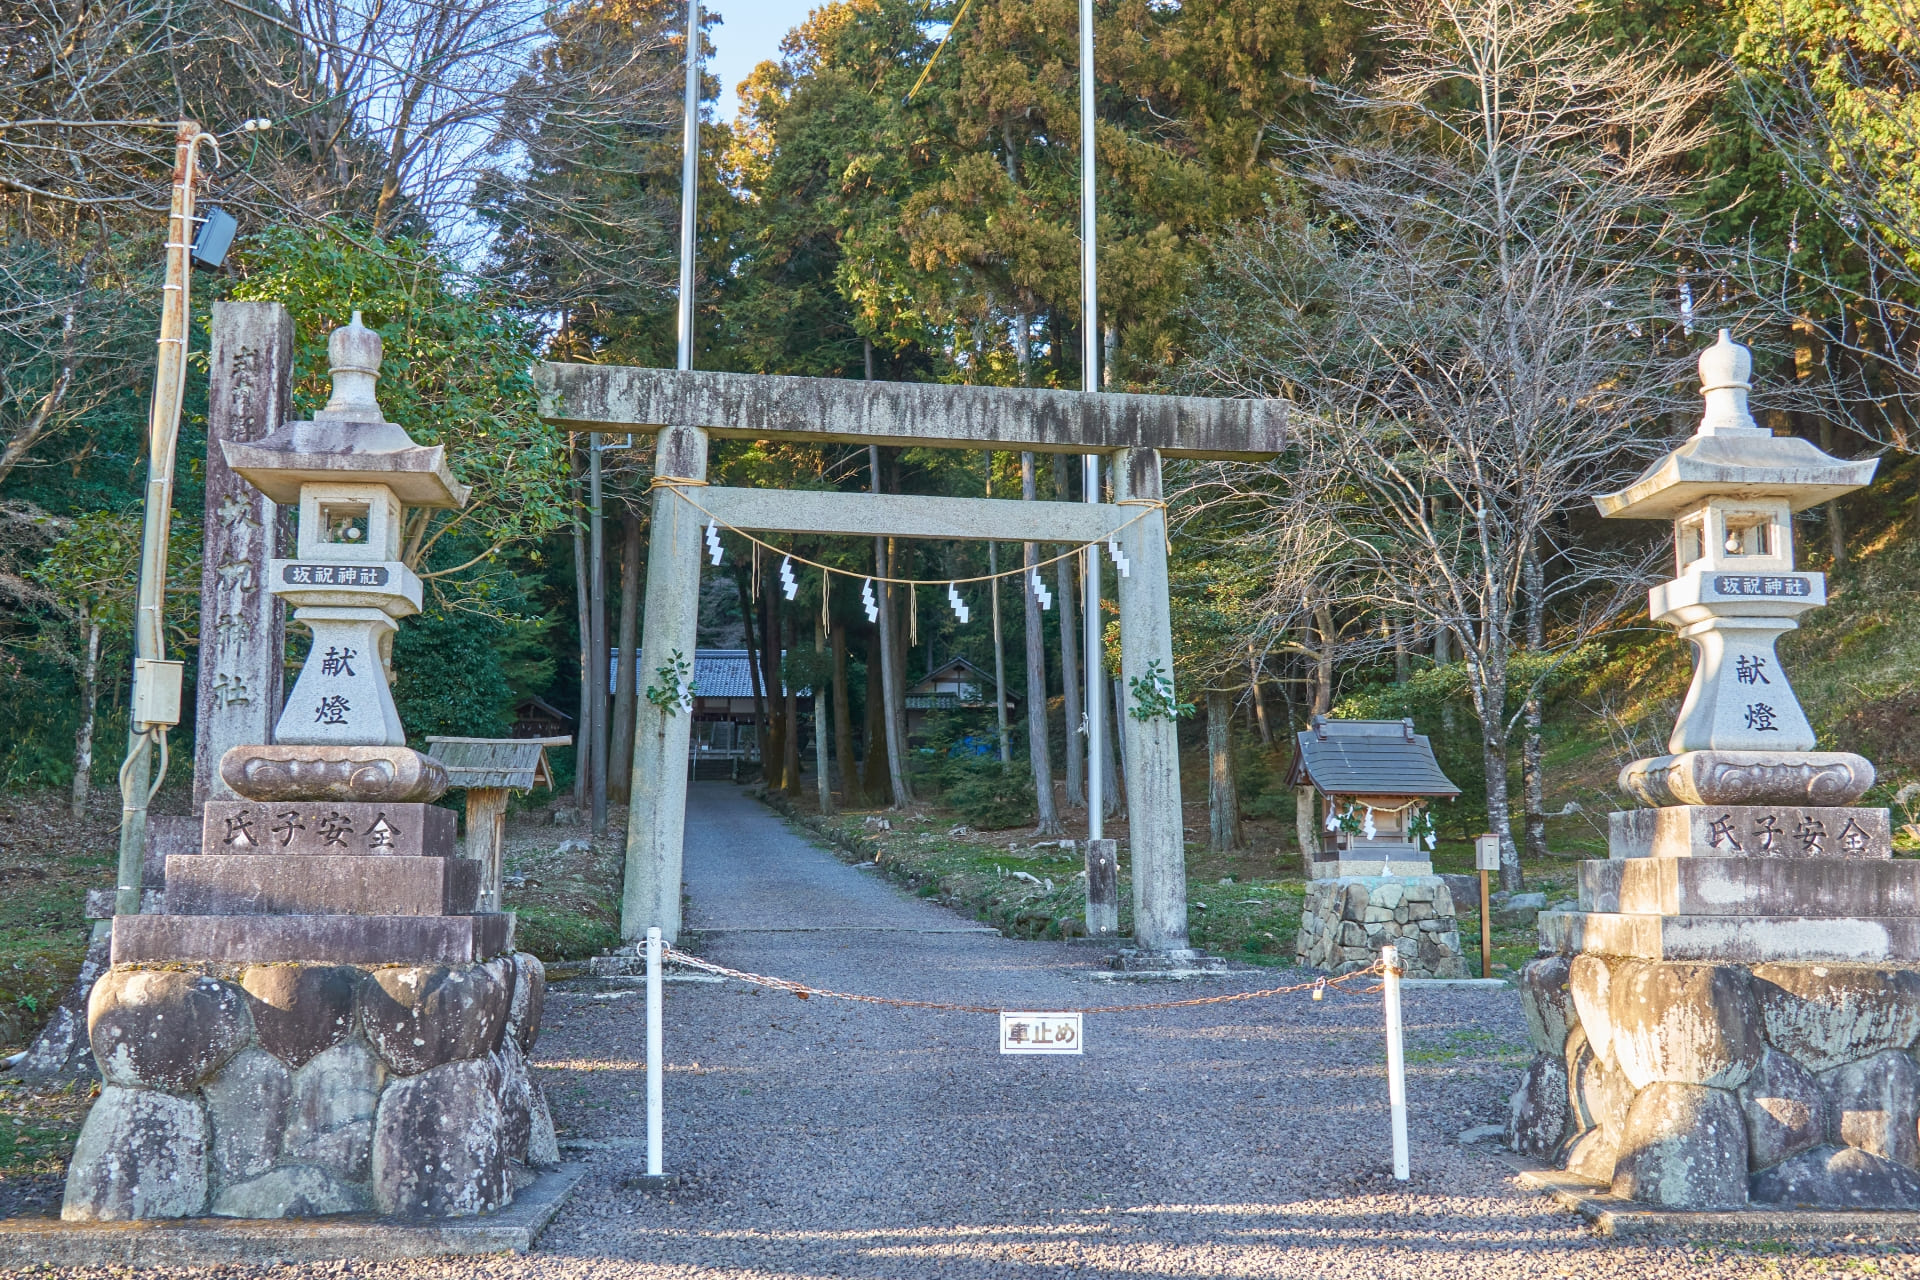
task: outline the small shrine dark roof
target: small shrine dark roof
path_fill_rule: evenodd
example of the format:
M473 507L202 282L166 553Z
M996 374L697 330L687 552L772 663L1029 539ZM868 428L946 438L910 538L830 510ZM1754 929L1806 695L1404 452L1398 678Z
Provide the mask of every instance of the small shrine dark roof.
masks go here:
M1297 734L1295 758L1289 771L1289 785L1309 783L1324 794L1398 796L1458 796L1461 792L1440 769L1427 737L1416 733L1411 719L1395 721L1334 720L1315 715L1311 727Z
M529 791L536 785L553 786L545 755L545 748L550 745L567 745L571 738L513 739L481 739L428 735L429 755L445 767L452 788L478 789L495 788Z

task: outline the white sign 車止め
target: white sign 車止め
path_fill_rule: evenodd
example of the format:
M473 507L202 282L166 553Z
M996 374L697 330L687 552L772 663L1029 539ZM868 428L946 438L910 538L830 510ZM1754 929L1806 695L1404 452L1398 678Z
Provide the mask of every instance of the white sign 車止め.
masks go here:
M1007 1054L1078 1054L1083 1053L1082 1014L1072 1013L1001 1012L1000 1017L1000 1053Z

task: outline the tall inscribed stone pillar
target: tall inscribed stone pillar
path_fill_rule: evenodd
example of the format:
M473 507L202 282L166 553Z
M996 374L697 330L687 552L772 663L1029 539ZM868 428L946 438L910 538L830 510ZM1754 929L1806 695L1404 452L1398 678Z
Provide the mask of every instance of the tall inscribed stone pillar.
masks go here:
M251 443L267 435L289 419L294 331L290 313L279 303L217 302L213 306L209 388L201 611L207 627L202 636L197 699L193 802L196 815L208 801L238 798L219 776L219 760L231 746L272 742L271 729L281 703L285 608L268 589L268 563L288 543L285 514L275 502L231 471L222 448L225 442Z

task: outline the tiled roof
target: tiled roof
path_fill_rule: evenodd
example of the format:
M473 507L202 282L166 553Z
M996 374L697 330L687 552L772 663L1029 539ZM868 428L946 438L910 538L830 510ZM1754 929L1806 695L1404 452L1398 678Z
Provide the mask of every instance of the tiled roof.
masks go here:
M748 651L743 649L697 649L693 669L694 695L699 698L751 698L754 694L754 685Z
M1458 796L1461 791L1442 773L1426 736L1414 733L1412 721L1342 721L1315 717L1313 726L1298 734L1290 781L1294 786L1305 780L1324 793L1342 795Z
M695 655L693 671L694 694L696 698L751 698L754 694L754 683L748 651L743 649L697 649ZM811 696L809 688L795 691L797 697Z

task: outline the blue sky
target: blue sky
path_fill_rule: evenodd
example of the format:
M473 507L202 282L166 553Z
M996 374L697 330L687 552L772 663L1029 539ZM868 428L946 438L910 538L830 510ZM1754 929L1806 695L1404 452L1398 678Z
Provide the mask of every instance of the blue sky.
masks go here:
M717 14L724 21L712 34L715 53L711 69L721 83L721 95L716 110L720 119L731 120L737 111L736 87L760 61L778 58L780 42L791 28L799 24L821 0L703 0L703 7Z

